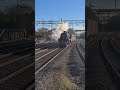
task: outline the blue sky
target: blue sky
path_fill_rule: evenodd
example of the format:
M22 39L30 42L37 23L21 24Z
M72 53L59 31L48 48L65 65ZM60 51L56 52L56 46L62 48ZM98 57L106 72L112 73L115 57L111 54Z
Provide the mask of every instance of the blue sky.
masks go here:
M35 20L42 20L44 17L44 20L60 20L62 18L64 20L84 20L85 16L85 0L35 0ZM36 28L40 28L40 26L36 26Z

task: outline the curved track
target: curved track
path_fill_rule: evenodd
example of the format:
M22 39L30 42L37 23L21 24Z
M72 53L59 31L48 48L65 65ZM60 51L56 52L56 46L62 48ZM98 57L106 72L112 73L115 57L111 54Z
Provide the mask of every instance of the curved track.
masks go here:
M102 40L101 45L104 56L106 60L107 61L105 61L108 72L113 76L115 77L112 77L113 81L114 79L116 83L119 83L120 81L120 59L119 61L120 57L120 53L119 55L118 52L117 47L116 49L111 40Z
M80 56L83 62L85 63L85 48L81 43L77 43L76 46Z

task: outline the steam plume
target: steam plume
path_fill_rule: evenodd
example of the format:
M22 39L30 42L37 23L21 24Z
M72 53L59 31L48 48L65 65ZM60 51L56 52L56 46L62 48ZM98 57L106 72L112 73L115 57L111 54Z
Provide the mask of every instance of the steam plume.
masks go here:
M68 23L63 22L57 26L56 31L55 29L52 33L52 38L57 41L60 37L61 33L63 33L63 31L67 31L69 29L68 24Z

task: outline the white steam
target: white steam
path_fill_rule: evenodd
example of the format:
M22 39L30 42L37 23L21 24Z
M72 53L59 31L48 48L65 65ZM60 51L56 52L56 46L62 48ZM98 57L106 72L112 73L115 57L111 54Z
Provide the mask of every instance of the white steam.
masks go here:
M69 29L68 25L69 24L64 22L60 24L59 24L56 29L57 30L52 31L52 38L57 41L60 37L61 33L63 33L63 31L67 31Z

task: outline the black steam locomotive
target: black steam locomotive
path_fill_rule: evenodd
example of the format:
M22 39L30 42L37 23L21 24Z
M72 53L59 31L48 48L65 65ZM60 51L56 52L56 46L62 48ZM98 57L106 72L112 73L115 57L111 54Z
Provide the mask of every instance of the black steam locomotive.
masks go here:
M10 41L21 40L25 39L23 40L27 39L28 36L26 30L24 29L2 29L4 30L0 30L0 39L1 43L3 41Z
M69 40L68 35L66 31L64 31L60 36L60 38L58 40L60 49L62 47L66 47L66 46L69 42Z

